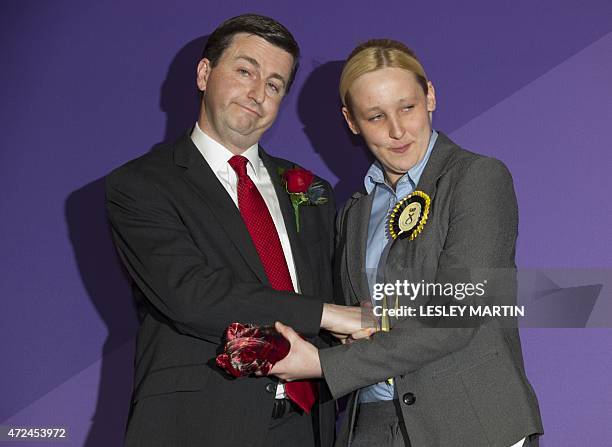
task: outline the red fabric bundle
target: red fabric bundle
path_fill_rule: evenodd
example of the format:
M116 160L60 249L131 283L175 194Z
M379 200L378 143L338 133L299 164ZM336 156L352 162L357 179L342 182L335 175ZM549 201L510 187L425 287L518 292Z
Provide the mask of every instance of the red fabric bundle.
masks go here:
M216 356L216 364L234 377L246 376L258 372L266 376L274 364L284 358L290 350L290 343L272 327L260 327L247 324L233 323L226 329L225 338L224 353Z

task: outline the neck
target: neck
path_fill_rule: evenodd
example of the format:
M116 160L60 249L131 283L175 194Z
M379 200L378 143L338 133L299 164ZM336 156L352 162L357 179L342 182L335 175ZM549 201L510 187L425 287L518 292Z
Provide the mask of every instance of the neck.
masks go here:
M396 190L396 186L399 180L402 176L401 174L391 174L385 171L384 173L384 177L386 182L393 190L394 191Z
M224 138L215 131L207 117L205 112L201 109L200 115L197 122L199 127L206 135L222 145L232 153L235 155L240 155L257 142L243 141L245 142L238 141L234 141L234 139Z

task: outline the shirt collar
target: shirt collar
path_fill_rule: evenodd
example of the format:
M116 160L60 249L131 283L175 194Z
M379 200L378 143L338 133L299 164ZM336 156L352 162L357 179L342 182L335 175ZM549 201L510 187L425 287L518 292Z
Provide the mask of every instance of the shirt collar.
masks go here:
M191 135L191 139L212 170L217 173L224 172L231 168L227 162L235 155L224 146L202 131L197 122L196 122ZM255 176L259 177L260 172L259 151L258 143L256 143L240 154L248 159L248 165L250 165Z
M400 189L402 184L410 181L412 188L415 188L426 165L435 144L438 135L437 131L432 130L427 150L424 157L403 176L398 181L398 189ZM377 159L370 167L367 172L364 179L364 185L367 193L370 194L377 184L386 184L382 165Z

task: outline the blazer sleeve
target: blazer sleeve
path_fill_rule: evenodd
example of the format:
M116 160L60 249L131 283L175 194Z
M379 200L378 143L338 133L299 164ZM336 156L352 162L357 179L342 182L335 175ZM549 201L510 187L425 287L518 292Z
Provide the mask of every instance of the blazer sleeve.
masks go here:
M123 167L106 177L106 208L115 244L119 254L131 277L146 297L148 302L180 333L218 343L226 327L234 321L256 324L271 324L279 319L306 336L315 336L319 331L323 302L317 298L275 290L257 281L247 282L239 280L230 268L212 268L206 259L216 253L205 253L198 248L170 198L150 179L139 171Z
M498 160L481 157L472 162L455 185L452 194L448 234L438 262L438 272L455 268L469 270L486 268L515 269L514 260L518 223L517 205L511 176L506 167ZM391 332L377 333L368 340L364 340L319 351L323 375L334 397L338 397L368 385L418 370L424 366L464 347L470 342L478 327L443 327L454 325L446 321L439 321L437 327L415 327L414 319L406 319L396 323Z

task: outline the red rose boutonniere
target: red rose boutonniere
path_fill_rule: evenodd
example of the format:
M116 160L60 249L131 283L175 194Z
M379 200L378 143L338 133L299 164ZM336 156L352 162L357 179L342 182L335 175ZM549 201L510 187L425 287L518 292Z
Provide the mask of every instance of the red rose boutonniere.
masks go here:
M312 172L294 165L294 168L288 169L279 168L279 173L284 182L292 204L295 214L297 231L300 232L299 207L303 205L319 205L327 202L327 198L324 196L325 190L321 182L313 182L314 176Z

